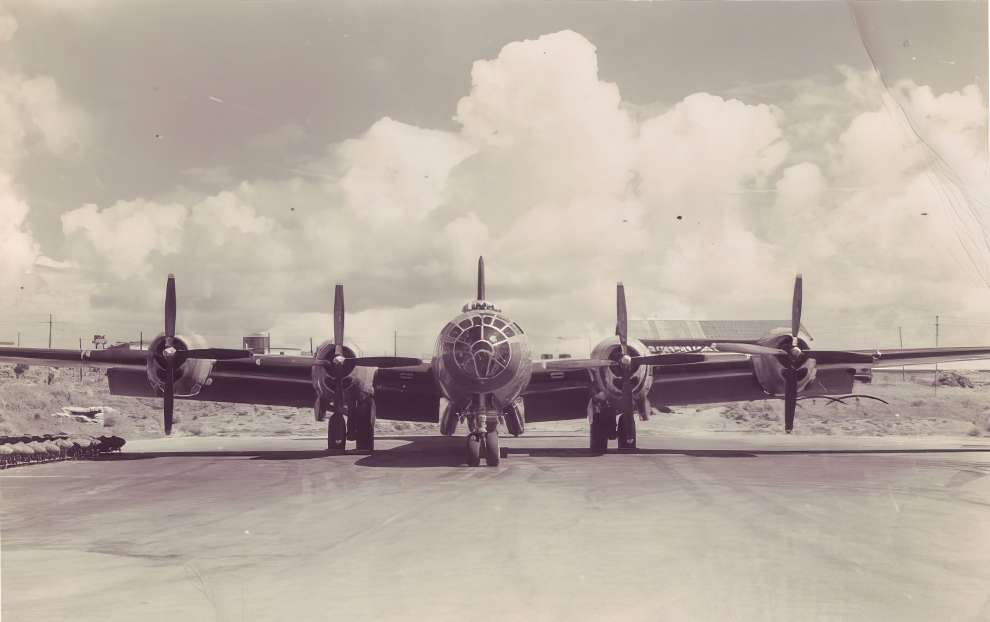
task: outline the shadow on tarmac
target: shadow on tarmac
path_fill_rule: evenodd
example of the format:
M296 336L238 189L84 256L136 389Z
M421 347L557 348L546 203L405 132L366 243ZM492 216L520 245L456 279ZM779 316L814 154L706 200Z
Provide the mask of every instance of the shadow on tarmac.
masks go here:
M318 450L233 450L129 452L99 456L98 461L120 461L176 457L239 457L257 460L303 460L336 457L361 457L354 462L357 466L397 468L451 467L464 465L464 436L381 436L376 439L407 441L399 446L386 449L379 449L372 453L350 450L342 454ZM757 458L763 456L850 454L925 454L952 453L990 453L990 447L963 447L950 448L778 449L702 449L640 448L633 450L609 450L608 455L624 454L643 455L676 455L704 458ZM537 458L578 458L593 459L598 457L587 448L569 447L503 447L500 452L504 458L516 455ZM572 436L539 436L526 441L546 438L575 438ZM513 438L507 438L502 442L512 444Z

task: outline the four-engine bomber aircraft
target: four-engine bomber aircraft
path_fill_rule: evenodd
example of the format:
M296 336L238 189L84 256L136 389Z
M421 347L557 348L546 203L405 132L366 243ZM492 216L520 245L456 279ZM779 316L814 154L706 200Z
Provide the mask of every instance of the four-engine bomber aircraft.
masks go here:
M849 394L858 368L990 358L990 346L868 351L813 351L799 335L802 303L802 276L795 280L790 333L753 341L722 342L698 341L697 346L711 346L719 352L651 354L642 341L629 338L624 287L617 284L615 335L598 342L587 359L532 360L525 332L485 297L484 260L479 258L477 297L440 330L432 360L426 363L412 357L363 357L356 346L344 337L344 301L342 284L335 287L332 339L322 343L312 357L253 354L243 350L207 347L201 338L176 335L176 299L174 275L166 279L165 330L144 351L119 348L86 351L0 347L0 362L106 367L111 394L163 398L165 434L172 433L174 398L301 407L313 405L316 420L328 420L328 451L343 451L349 439L362 451L373 450L375 418L438 423L441 435L454 435L462 422L467 427L467 463L499 464L499 429L521 436L527 422L589 418L591 451L603 454L612 438L622 450L636 447L636 417L647 420L651 403L673 405L783 398L785 405L785 431L791 432L798 399Z

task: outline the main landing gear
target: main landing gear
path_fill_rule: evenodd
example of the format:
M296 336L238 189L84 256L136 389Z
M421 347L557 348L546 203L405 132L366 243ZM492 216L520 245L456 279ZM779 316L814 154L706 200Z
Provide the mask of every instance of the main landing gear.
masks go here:
M599 411L593 413L590 429L590 448L593 454L603 454L607 451L609 440L617 437L616 415L615 410L604 404Z
M635 450L637 446L636 417L629 417L628 430L620 412L608 403L603 403L593 405L591 414L589 446L592 453L600 455L607 452L609 441L615 438L618 450ZM649 412L649 403L645 396L639 406L639 413Z
M343 453L346 449L346 441L351 440L356 442L356 450L370 452L374 447L375 411L372 399L351 408L347 417L344 413L334 412L328 417L327 438L327 451L331 453Z

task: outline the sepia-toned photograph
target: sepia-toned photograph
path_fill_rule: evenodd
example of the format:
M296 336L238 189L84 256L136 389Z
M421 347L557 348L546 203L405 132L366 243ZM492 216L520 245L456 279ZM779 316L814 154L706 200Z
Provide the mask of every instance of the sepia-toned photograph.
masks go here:
M0 0L0 618L3 622L480 621L990 621L990 188L987 1L261 0Z

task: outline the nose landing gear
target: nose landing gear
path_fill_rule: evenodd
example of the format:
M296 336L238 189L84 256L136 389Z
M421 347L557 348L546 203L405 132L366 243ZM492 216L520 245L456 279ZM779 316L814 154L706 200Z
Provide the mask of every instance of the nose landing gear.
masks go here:
M466 451L466 461L469 466L479 466L483 456L487 466L498 466L500 462L500 454L498 428L497 419L486 423L484 433L479 429L472 430L467 436Z

